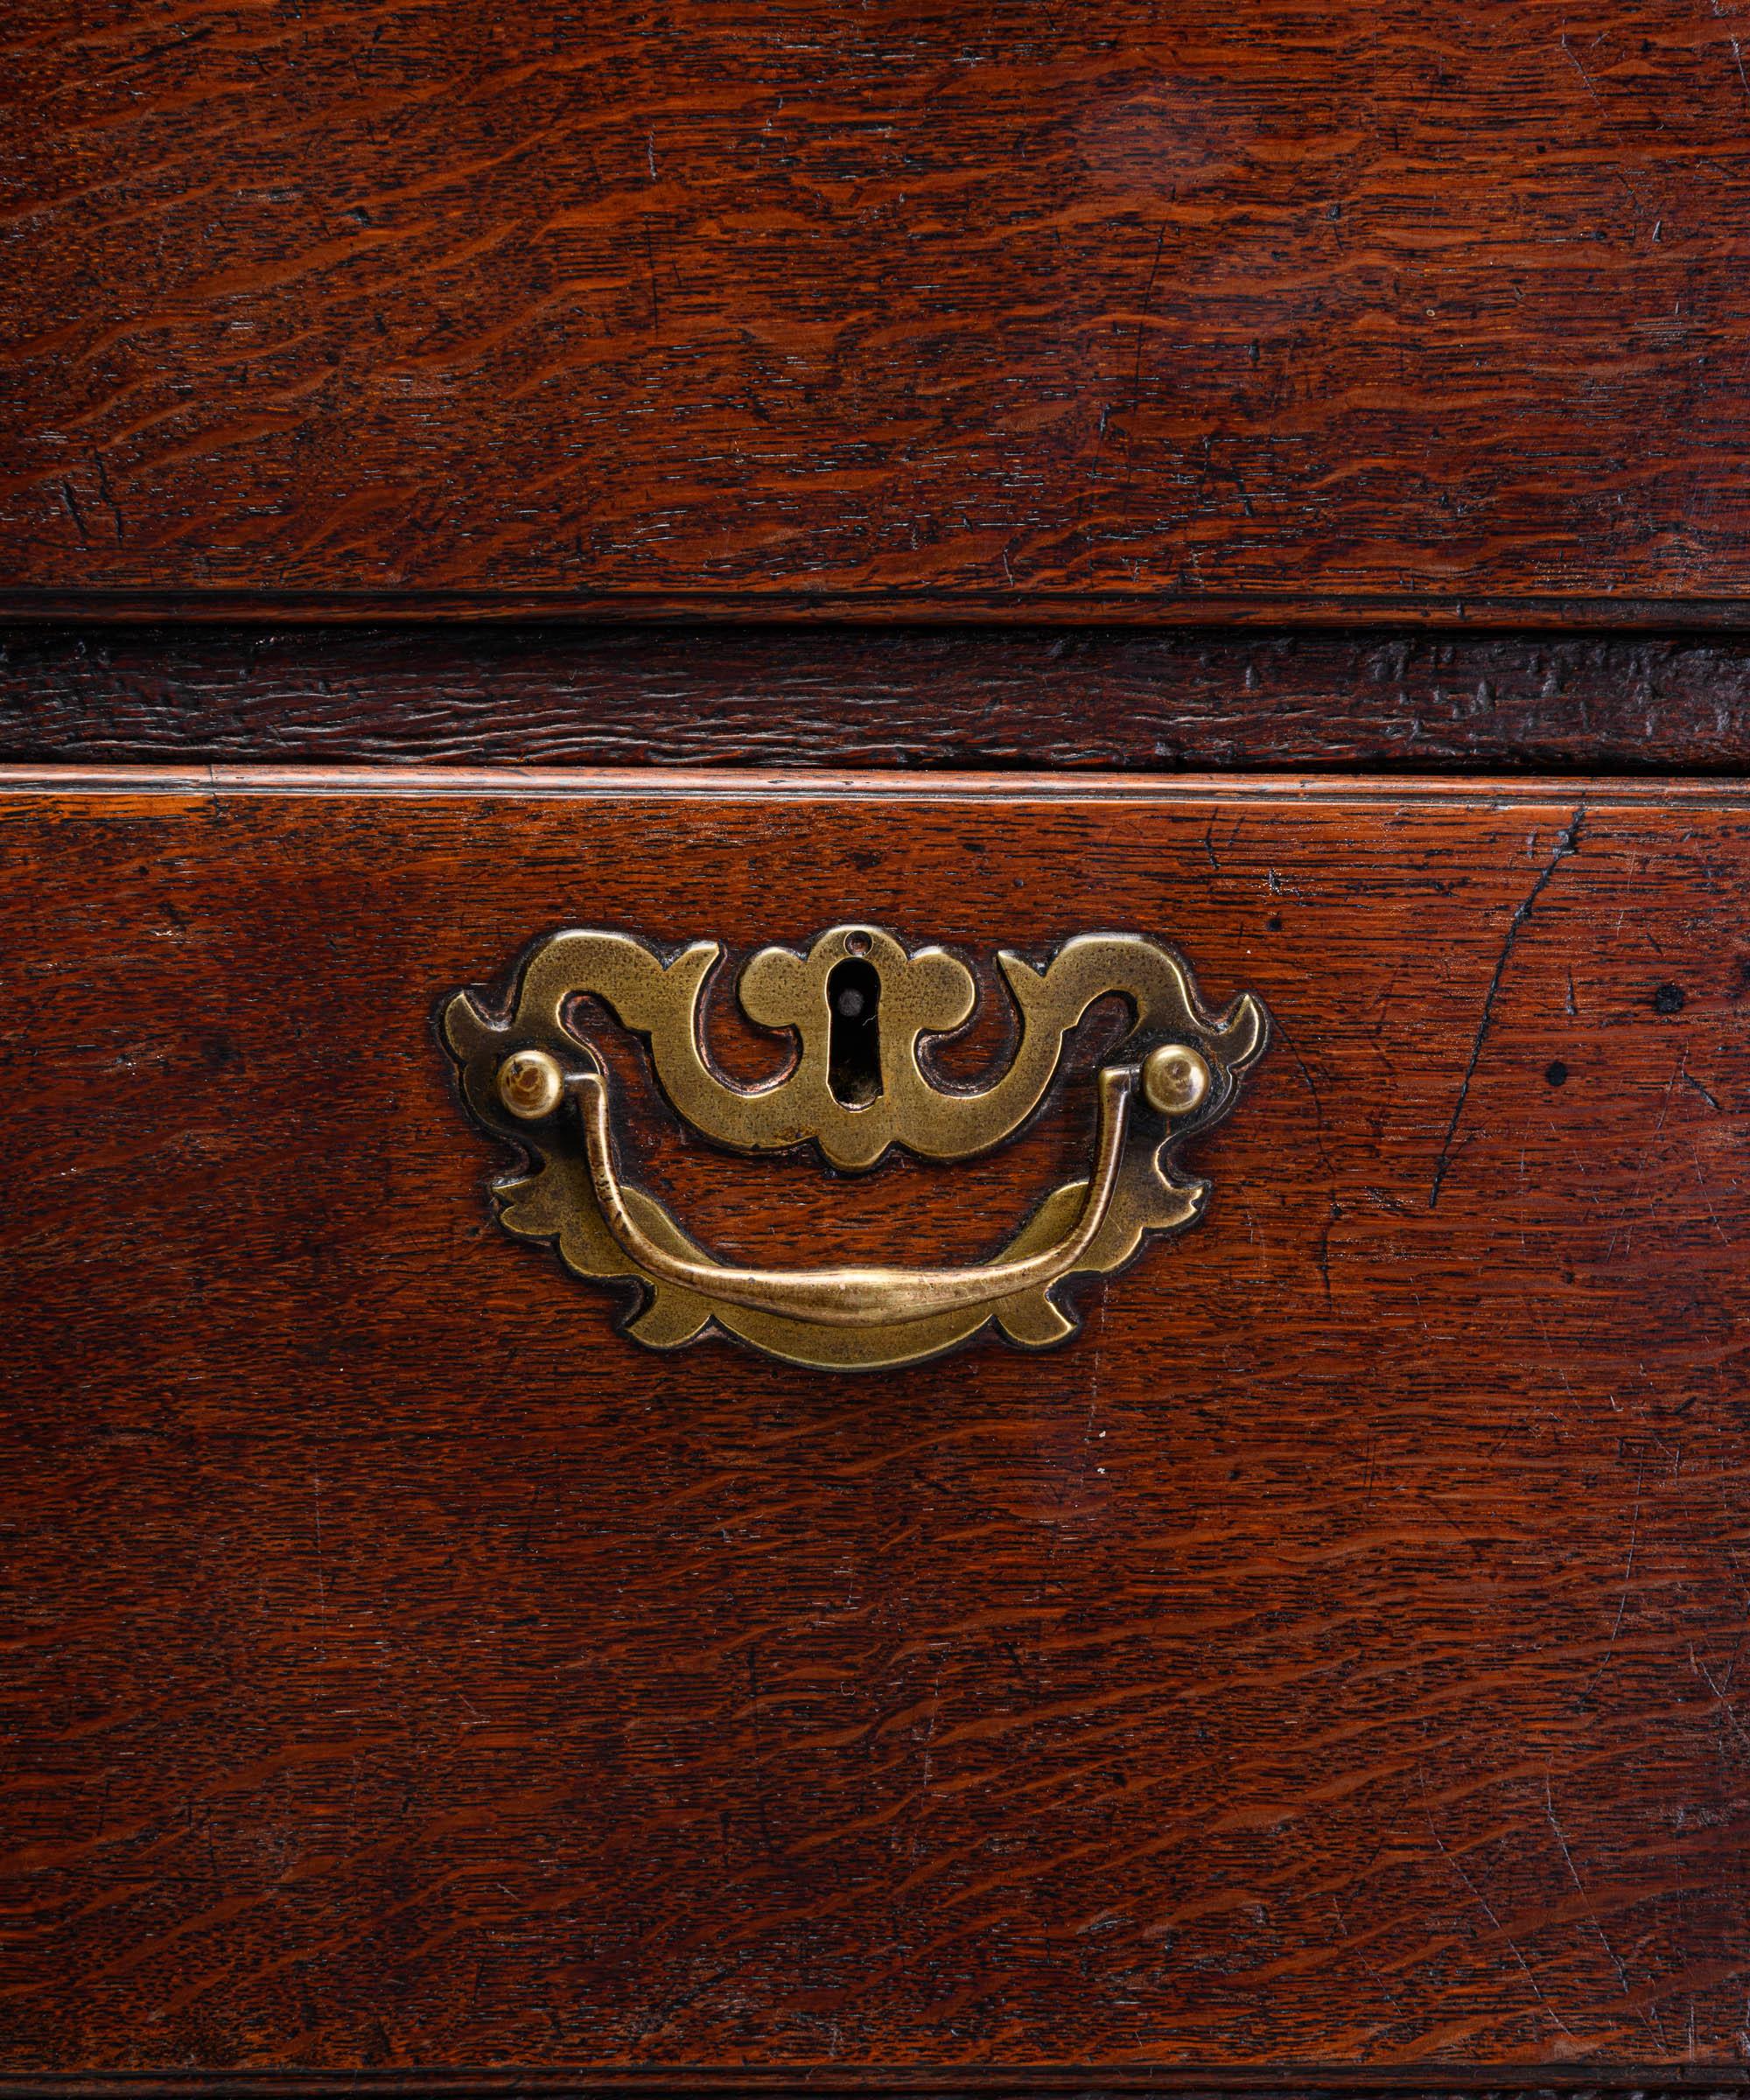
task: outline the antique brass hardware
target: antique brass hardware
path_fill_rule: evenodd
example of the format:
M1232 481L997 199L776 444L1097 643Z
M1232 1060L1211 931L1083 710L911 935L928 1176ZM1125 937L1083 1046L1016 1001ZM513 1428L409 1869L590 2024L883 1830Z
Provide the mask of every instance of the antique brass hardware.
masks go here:
M547 1052L540 1049L523 1049L513 1053L499 1068L498 1090L504 1106L522 1121L539 1120L550 1115L563 1098L566 1082L558 1061Z
M768 1354L818 1368L872 1368L918 1361L967 1340L989 1323L1021 1347L1041 1348L1074 1334L1076 1320L1052 1294L1074 1274L1111 1274L1133 1257L1147 1236L1182 1229L1200 1215L1210 1186L1173 1170L1178 1147L1225 1115L1268 1039L1264 1007L1247 992L1212 1016L1174 952L1138 934L1078 935L1040 968L1005 950L997 962L1020 1017L1020 1038L1006 1069L989 1088L966 1091L936 1084L925 1070L929 1042L962 1028L976 1007L976 981L965 963L941 947L910 951L883 928L843 925L820 934L804 953L769 946L749 958L736 989L746 1015L798 1046L788 1074L766 1086L733 1086L707 1061L700 1012L703 992L724 951L701 941L665 961L644 942L612 932L563 931L537 944L522 967L508 1012L496 1017L472 992L457 992L444 1008L443 1034L472 1116L488 1132L522 1144L536 1162L495 1185L501 1222L514 1236L554 1242L568 1268L591 1280L635 1279L648 1293L627 1331L649 1347L678 1348L712 1325ZM1034 1113L1057 1071L1065 1038L1095 1001L1116 992L1130 1004L1135 1025L1096 1078L1100 1123L1089 1174L1054 1188L1006 1245L984 1262L915 1269L853 1265L780 1270L719 1260L696 1243L653 1194L620 1177L606 1064L570 1018L575 998L591 993L647 1044L662 1094L693 1129L724 1148L756 1154L812 1144L835 1168L862 1172L896 1145L928 1160L961 1160L1000 1144Z
M1038 1253L970 1267L931 1270L862 1267L794 1270L760 1270L675 1254L643 1231L628 1210L612 1165L606 1085L591 1074L574 1082L582 1104L592 1178L598 1204L613 1237L642 1273L739 1306L826 1326L879 1328L993 1304L1027 1290L1048 1287L1068 1273L1093 1243L1106 1220L1116 1183L1135 1069L1120 1068L1101 1073L1101 1127L1097 1158L1074 1228L1060 1242Z
M1164 1115L1180 1117L1189 1114L1200 1105L1208 1092L1211 1076L1207 1061L1190 1046L1171 1043L1158 1046L1149 1054L1140 1071L1144 1090L1151 1104Z

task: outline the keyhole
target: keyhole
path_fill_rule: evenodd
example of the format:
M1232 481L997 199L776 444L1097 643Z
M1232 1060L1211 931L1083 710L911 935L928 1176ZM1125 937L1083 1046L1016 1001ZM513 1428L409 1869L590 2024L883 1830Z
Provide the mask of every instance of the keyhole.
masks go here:
M830 1015L828 1079L831 1093L842 1105L853 1108L866 1106L882 1093L878 1012L880 981L878 970L867 961L851 956L840 962L829 974L826 989Z

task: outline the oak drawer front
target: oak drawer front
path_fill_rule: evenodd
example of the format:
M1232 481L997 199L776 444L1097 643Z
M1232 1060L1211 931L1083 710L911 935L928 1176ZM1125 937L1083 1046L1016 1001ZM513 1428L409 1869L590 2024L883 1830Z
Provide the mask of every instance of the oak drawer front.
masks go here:
M1750 1740L1740 1718L1750 1521L1746 1408L1750 790L962 780L932 788L770 777L11 774L0 802L7 1277L0 1491L7 1523L0 2054L9 2071L748 2066L752 2071L1302 2067L1734 2066L1743 2053ZM797 1367L710 1336L659 1353L616 1331L623 1303L495 1226L486 1185L509 1160L466 1120L434 1019L456 986L498 1001L531 940L578 924L746 955L853 920L952 948L979 973L985 1003L964 1070L1006 1054L997 951L1042 960L1081 933L1138 933L1180 948L1212 1004L1256 991L1276 1030L1236 1108L1194 1149L1214 1192L1197 1227L1069 1293L1082 1330L1050 1353L983 1335L932 1362L855 1376ZM983 1260L1048 1187L1088 1166L1102 1009L1040 1119L984 1159L830 1174L809 1155L733 1158L679 1124L632 1049L614 1054L622 1153L710 1245L750 1262ZM773 1054L719 998L707 1028L725 1068L751 1077Z
M1732 14L1672 0L1443 12L1395 0L1329 0L1315 10L1184 0L1171 21L1130 0L1053 19L1010 0L867 20L813 0L772 7L598 0L587 22L538 4L263 5L172 35L146 0L12 0L18 103L5 207L28 263L0 284L0 323L11 361L0 502L0 608L223 613L638 610L1088 617L1433 618L1741 624L1750 600L1744 88Z

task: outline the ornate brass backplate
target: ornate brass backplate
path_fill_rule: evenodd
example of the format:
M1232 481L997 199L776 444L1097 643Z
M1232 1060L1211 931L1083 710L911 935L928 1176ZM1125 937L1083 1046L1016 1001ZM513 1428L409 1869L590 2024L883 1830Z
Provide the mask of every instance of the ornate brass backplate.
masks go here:
M1225 1115L1268 1039L1266 1010L1248 992L1211 1015L1173 950L1135 934L1081 934L1040 968L1005 950L996 960L1018 1012L1020 1037L1008 1067L990 1087L962 1091L928 1076L929 1044L966 1026L977 1001L973 972L942 947L910 950L876 926L840 925L820 934L804 953L767 946L746 962L736 989L747 1019L794 1042L792 1068L774 1083L741 1088L712 1070L703 1040L701 996L724 952L716 942L698 941L666 960L645 942L620 933L569 929L543 940L526 956L501 1017L464 990L444 1004L441 1029L468 1108L481 1127L534 1157L494 1186L501 1223L515 1236L555 1242L566 1266L592 1282L632 1278L646 1288L627 1332L650 1348L677 1348L713 1326L774 1356L820 1368L872 1368L914 1362L962 1342L992 1323L1012 1343L1035 1349L1065 1340L1078 1323L1055 1294L1072 1275L1110 1274L1132 1259L1147 1236L1182 1230L1200 1216L1210 1185L1175 1171L1179 1148ZM933 1161L960 1161L1001 1144L1037 1110L1057 1070L1066 1037L1096 1001L1116 993L1130 1006L1134 1026L1096 1075L1098 1134L1089 1174L1053 1189L1005 1246L987 1260L956 1267L766 1269L719 1261L695 1242L661 1201L620 1175L607 1064L572 1017L576 1000L589 994L648 1044L658 1083L675 1111L711 1143L758 1154L812 1144L836 1170L867 1171L893 1146Z

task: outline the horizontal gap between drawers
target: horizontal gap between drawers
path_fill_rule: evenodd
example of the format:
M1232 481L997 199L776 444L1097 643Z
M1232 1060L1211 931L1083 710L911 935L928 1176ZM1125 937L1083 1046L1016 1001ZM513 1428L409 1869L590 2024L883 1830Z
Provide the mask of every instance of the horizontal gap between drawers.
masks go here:
M58 624L0 630L0 762L102 765L276 764L578 767L898 769L927 774L1054 769L1158 776L1201 772L1631 776L1738 774L1750 762L1750 634L1639 634L1371 626L1180 627L706 623L437 623L338 626Z

